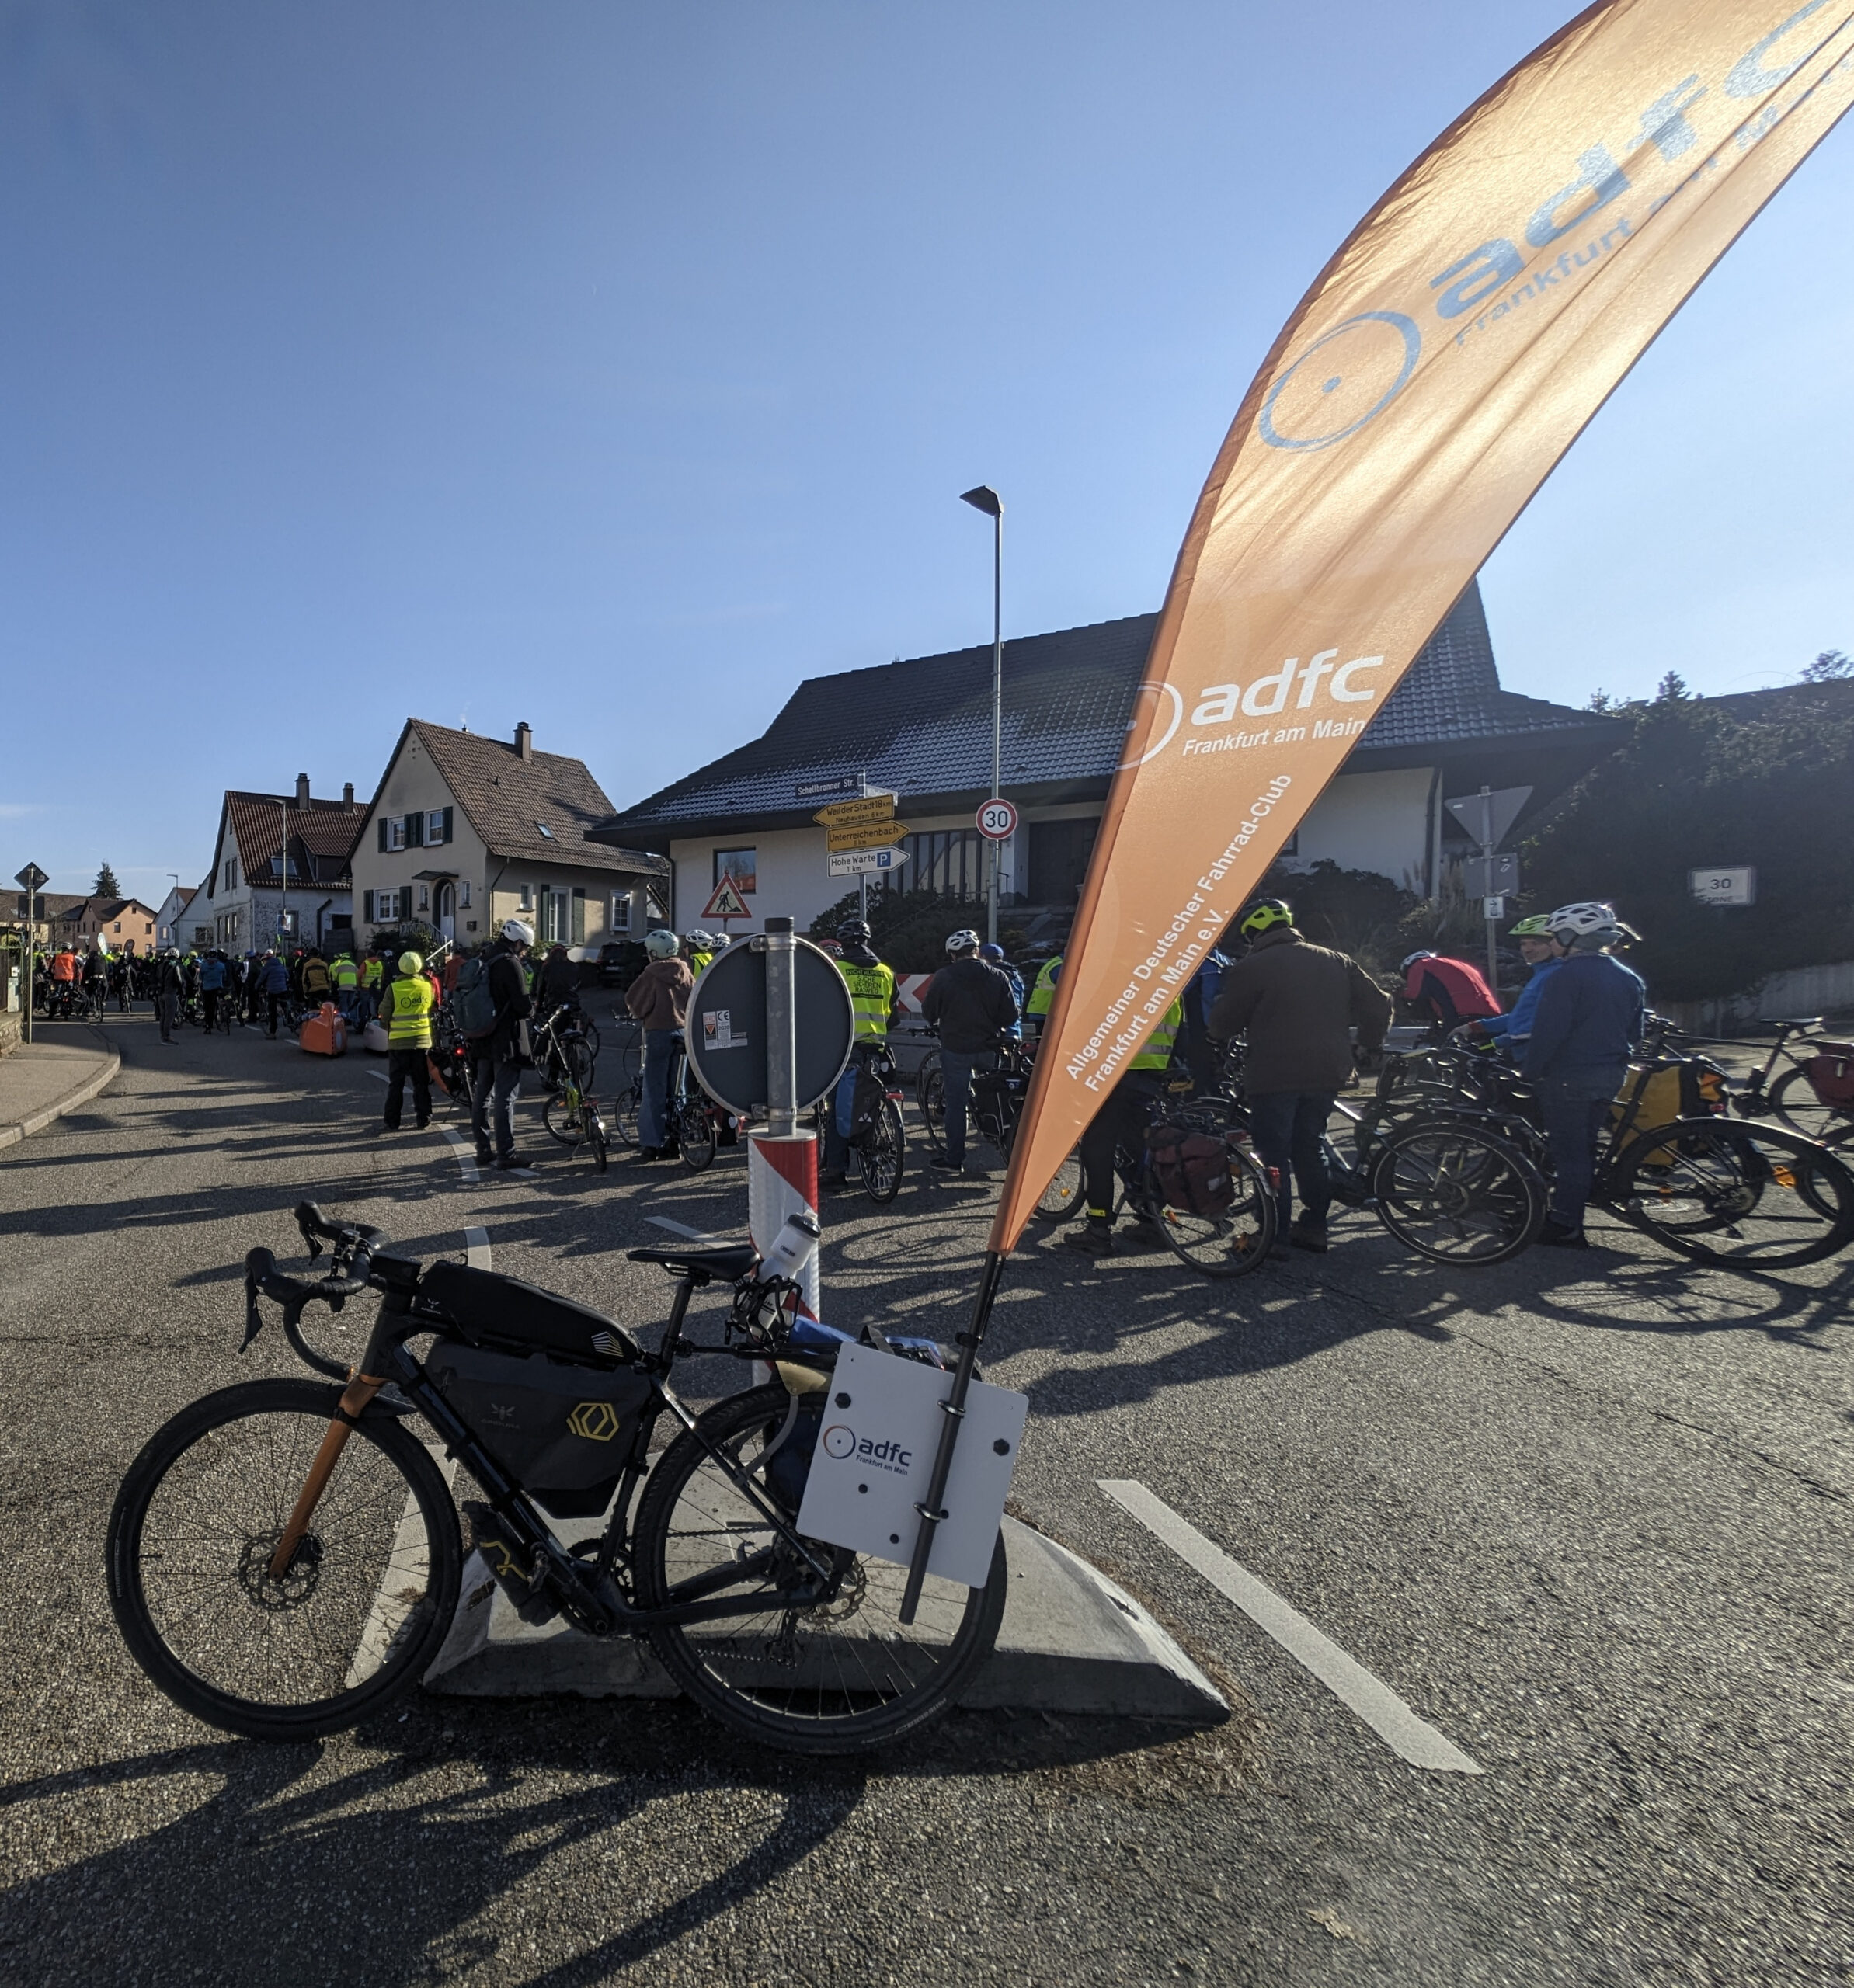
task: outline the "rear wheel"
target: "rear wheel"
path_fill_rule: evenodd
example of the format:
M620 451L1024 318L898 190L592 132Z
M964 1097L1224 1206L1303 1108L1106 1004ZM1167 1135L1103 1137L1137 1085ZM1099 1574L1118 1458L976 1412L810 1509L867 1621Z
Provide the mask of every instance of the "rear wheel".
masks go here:
M1372 1169L1369 1187L1379 1219L1396 1239L1431 1261L1491 1265L1515 1256L1536 1239L1546 1213L1546 1192L1543 1179L1525 1155L1503 1139L1472 1125L1436 1122L1411 1125L1387 1139Z
M697 1097L685 1101L675 1122L683 1163L692 1172L703 1172L713 1163L717 1150L717 1134L714 1119L705 1098Z
M906 1568L827 1546L838 1576L830 1599L808 1607L788 1607L782 1600L803 1578L802 1562L711 1453L710 1445L744 1472L776 1507L764 1469L791 1402L783 1386L771 1386L720 1401L673 1444L651 1472L638 1514L635 1555L639 1600L645 1607L666 1607L682 1597L737 1597L742 1612L722 1621L657 1628L651 1639L660 1661L694 1701L734 1729L776 1748L819 1756L858 1752L918 1729L948 1709L993 1648L1004 1611L1007 1576L1002 1538L995 1545L986 1586L975 1590L930 1576L912 1625L898 1619Z
M1791 1267L1818 1261L1839 1252L1854 1236L1854 1176L1838 1154L1793 1132L1771 1125L1710 1117L1676 1121L1632 1139L1616 1163L1609 1202L1627 1219L1666 1247L1696 1259L1747 1270Z
M1230 1139L1225 1141L1236 1195L1229 1208L1204 1214L1168 1205L1149 1157L1142 1183L1144 1203L1150 1218L1175 1255L1201 1274L1216 1280L1241 1277L1260 1267L1268 1258L1278 1227L1277 1205L1267 1170L1248 1149Z
M1854 1130L1854 1110L1824 1103L1817 1093L1807 1070L1798 1067L1790 1071L1774 1086L1770 1094L1771 1109L1785 1127L1811 1140L1826 1141L1842 1132Z
M856 1150L857 1163L865 1190L873 1202L883 1206L892 1201L899 1190L905 1170L905 1133L899 1107L892 1099L885 1099L874 1123Z
M353 1427L287 1569L273 1577L268 1563L335 1412L341 1388L310 1381L278 1378L252 1382L204 1397L158 1430L131 1466L117 1496L107 1534L107 1577L111 1607L129 1650L152 1680L182 1708L214 1726L262 1740L301 1741L351 1726L411 1687L436 1656L457 1611L461 1548L449 1490L422 1444L395 1419L369 1413Z

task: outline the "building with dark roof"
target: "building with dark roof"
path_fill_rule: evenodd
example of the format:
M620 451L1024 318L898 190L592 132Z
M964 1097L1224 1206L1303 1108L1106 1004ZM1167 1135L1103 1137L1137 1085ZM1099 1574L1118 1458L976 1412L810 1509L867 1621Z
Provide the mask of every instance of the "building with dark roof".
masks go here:
M352 934L351 855L364 812L349 783L340 801L311 797L308 775L299 773L293 795L229 789L224 795L212 867L175 923L174 944L197 947L212 945L238 953L278 946L346 946Z
M660 854L587 839L587 830L611 817L611 802L580 759L536 750L529 725L517 725L513 739L499 739L414 718L407 721L360 828L353 869L363 926L382 932L416 921L467 947L490 937L505 919L517 916L534 926L540 942L586 946L642 929L654 905L666 899L667 860Z
M990 791L992 652L988 645L813 679L802 683L762 737L687 776L593 829L593 838L664 853L674 863L674 919L682 928L697 922L723 873L737 877L758 919L770 909L809 921L849 888L828 873L814 790L836 778L895 791L909 860L892 888L980 893L983 854L972 815ZM1360 735L1344 766L1282 852L1284 862L1305 868L1323 859L1385 874L1421 895L1431 895L1462 836L1442 802L1487 786L1532 789L1520 823L1579 777L1618 736L1613 720L1502 690L1477 586L1472 583ZM1147 614L1007 642L1004 655L1002 786L1021 811L1018 831L1002 848L1004 890L1021 907L1073 907L1158 617Z

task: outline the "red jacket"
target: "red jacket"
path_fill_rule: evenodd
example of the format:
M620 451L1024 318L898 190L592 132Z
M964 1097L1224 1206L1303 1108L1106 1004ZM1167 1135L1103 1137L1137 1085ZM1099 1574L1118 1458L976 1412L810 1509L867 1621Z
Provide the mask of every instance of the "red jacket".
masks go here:
M1402 998L1422 1017L1450 1030L1463 1023L1501 1013L1501 1005L1477 968L1466 961L1445 957L1428 957L1416 960L1408 969Z

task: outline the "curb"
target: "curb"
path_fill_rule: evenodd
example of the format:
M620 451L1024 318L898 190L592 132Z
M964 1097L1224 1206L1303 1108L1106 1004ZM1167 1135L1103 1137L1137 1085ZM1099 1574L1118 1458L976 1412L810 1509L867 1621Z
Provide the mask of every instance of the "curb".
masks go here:
M1011 1581L1004 1618L994 1651L960 1698L965 1707L1212 1722L1226 1719L1230 1708L1217 1688L1145 1609L1088 1563L1047 1537L1007 1517L1003 1523ZM677 1689L642 1642L626 1637L591 1638L555 1621L535 1628L522 1623L477 1555L467 1562L457 1615L446 1642L424 1679L426 1690L452 1695L496 1698L570 1694L590 1698L677 1696Z
M120 1052L111 1048L102 1070L81 1082L50 1103L19 1121L0 1124L0 1149L16 1144L95 1097L115 1079L122 1066ZM107 1040L92 1030L107 1048Z

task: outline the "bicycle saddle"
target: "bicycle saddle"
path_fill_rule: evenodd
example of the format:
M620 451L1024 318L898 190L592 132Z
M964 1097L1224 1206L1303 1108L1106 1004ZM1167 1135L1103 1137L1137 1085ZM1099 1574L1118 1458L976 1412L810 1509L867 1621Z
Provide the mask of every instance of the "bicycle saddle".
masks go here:
M750 1244L734 1245L646 1247L628 1251L629 1260L658 1263L677 1274L687 1277L699 1287L716 1279L732 1282L744 1276L760 1260L757 1248Z
M627 1327L590 1308L516 1278L443 1260L430 1265L419 1281L413 1310L419 1315L438 1315L457 1336L473 1344L497 1341L555 1350L582 1358L635 1360L642 1350Z

